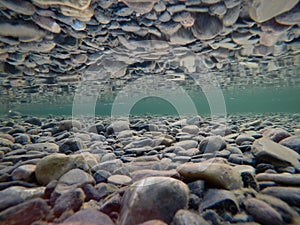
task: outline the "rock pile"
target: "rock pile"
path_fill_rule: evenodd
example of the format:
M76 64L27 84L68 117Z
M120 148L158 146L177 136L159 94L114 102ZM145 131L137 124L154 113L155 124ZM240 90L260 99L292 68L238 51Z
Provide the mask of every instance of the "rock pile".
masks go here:
M0 125L0 224L65 225L83 224L128 225L136 224L145 225L236 224L240 225L271 224L284 224L295 225L300 223L299 204L300 200L299 133L299 114L260 116L255 117L250 115L229 116L226 123L217 123L208 118L191 118L186 120L173 117L132 117L129 124L122 120L111 122L109 118L96 118L96 124L87 124L82 121L60 117L49 119L24 116L16 116L9 118L1 118ZM68 145L68 152L64 147L66 142L73 144Z

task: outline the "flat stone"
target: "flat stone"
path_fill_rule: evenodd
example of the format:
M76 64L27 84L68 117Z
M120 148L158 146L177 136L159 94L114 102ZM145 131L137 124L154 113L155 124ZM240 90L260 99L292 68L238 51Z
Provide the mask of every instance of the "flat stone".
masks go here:
M300 164L298 160L300 156L299 155L299 154L292 150L288 148L270 140L266 138L261 138L253 142L251 151L258 161L258 162L269 163L277 167L281 167L294 166L299 172L300 168Z
M232 192L226 190L218 189L209 189L205 194L200 204L199 209L199 210L204 211L208 209L213 209L217 211L218 212L224 212L228 211L234 215L235 214L239 211L239 205L237 200L235 196Z
M35 6L30 3L30 2L19 0L2 0L0 4L1 5L11 10L24 15L30 16L34 14L35 12Z
M156 26L160 31L162 33L168 36L170 36L174 34L180 29L182 25L180 23L176 23L172 21L169 21L169 22L157 24Z
M63 120L59 122L58 126L60 130L69 130L73 128L77 128L79 130L83 127L82 123L80 121L76 120Z
M53 33L59 33L61 32L61 28L59 24L56 23L56 21L49 17L38 16L34 16L36 17L33 17L33 21L42 28L49 31Z
M241 4L242 0L224 0L224 2L227 8L230 9L235 7Z
M174 146L182 147L183 149L187 150L192 148L196 148L198 146L198 142L193 140L183 140L185 141L180 141L175 143Z
M215 37L222 31L223 27L222 22L216 17L208 15L210 14L204 13L197 13L195 16L196 19L194 24L192 27L192 31L195 37L201 40L207 40L212 39Z
M130 8L134 11L135 11L141 14L145 14L150 12L153 8L154 4L160 0L143 0L136 2L138 1L132 0L120 0L123 2Z
M45 36L45 32L41 30L37 27L34 25L29 23L19 22L17 23L1 21L0 24L0 35L3 36L8 36L21 39L22 40L27 41L31 41L38 40Z
M117 185L130 185L132 183L132 179L129 176L116 174L117 175L113 175L109 177L108 177L107 181L110 183Z
M192 225L190 224L197 225L209 225L210 223L206 221L203 217L195 213L184 209L181 209L177 211L172 221L171 225Z
M0 211L2 211L8 208L19 204L25 201L20 197L20 196L12 194L2 194L2 190L0 193Z
M235 24L239 17L240 11L240 6L238 6L228 9L226 13L223 17L222 22L223 20L223 25L226 26L231 26ZM225 3L226 5L226 2Z
M249 4L249 14L252 19L257 22L260 23L264 22L279 15L292 9L298 2L298 0L293 0L286 2L284 2L280 0L257 0L253 2L251 3L253 4ZM272 5L271 9L270 5Z
M137 224L140 225L166 225L168 224L160 220L150 220L148 221L147 221L143 223Z
M261 174L257 174L256 177L257 181L271 181L275 182L279 184L290 186L300 186L300 174L280 173L282 174L263 173L259 173Z
M290 206L294 206L299 207L300 205L300 191L299 187L282 187L278 186L280 187L268 187L262 190L261 193L264 194L270 195L278 198L284 201L290 205Z
M296 211L290 206L285 202L278 198L274 197L270 195L262 194L258 193L256 196L257 199L265 202L275 209L281 216L285 223L291 223L298 215Z
M300 136L290 136L292 137L288 137L283 139L278 143L289 148L295 151L299 154L300 154Z
M58 217L66 211L71 210L72 210L75 212L79 210L83 203L85 198L85 195L82 189L78 188L65 193L64 193L56 199L55 204L53 208L53 211L54 215Z
M276 22L285 25L292 25L299 24L300 22L300 16L299 9L300 7L298 3L296 6L289 11L280 15L275 18Z
M35 172L36 178L39 184L46 185L51 181L54 180L58 180L59 178L70 170L77 167L86 167L86 162L82 156L67 156L63 154L51 154L51 155L44 157L37 165Z
M116 121L114 122L110 125L107 127L107 132L110 134L114 133L118 133L122 131L129 130L130 130L129 125L130 124L126 121Z
M157 170L145 169L143 170L138 170L131 173L130 175L132 178L133 182L135 182L142 179L149 177L157 177L155 176L164 177L168 177L179 178L179 174L178 173L175 169L169 170Z
M59 178L58 183L55 188L55 192L59 194L62 194L75 189L79 187L82 187L87 184L95 184L95 180L94 179L91 175L87 173L82 170L78 169L72 169Z
M33 2L39 4L39 5L48 6L56 5L67 6L76 9L80 10L84 10L88 8L91 2L91 0L85 0L75 1L75 2L71 0L33 0Z
M235 141L237 145L242 145L243 142L251 142L251 143L255 140L252 136L244 134L242 134L238 136Z
M181 209L187 208L189 190L186 184L178 180L172 178L160 177L149 177L134 183L126 190L122 200L121 207L119 223L125 225L138 224L150 220L156 219L161 220L169 224L177 211Z
M65 220L64 221L61 225L73 225L77 223L92 225L96 225L100 223L99 222L100 220L102 224L109 225L114 225L114 223L109 216L95 209L89 208L85 209L84 209L77 212Z
M37 151L44 152L55 153L59 151L59 146L57 144L53 143L36 143L32 144L28 144L24 146L24 147L26 151Z
M1 212L0 213L0 218L1 224L12 224L10 225L16 224L20 224L29 225L38 220L42 220L46 218L50 212L50 208L47 204L47 202L41 199L37 198L37 199L30 200L25 202L9 208Z
M12 180L16 180L31 181L35 178L35 173L36 165L26 164L28 165L22 165L16 168L11 174L11 176Z
M240 173L233 168L235 167L229 166L222 158L222 161L214 158L203 162L197 163L186 163L178 166L177 169L180 175L186 179L192 180L196 180L201 179L206 181L209 185L230 190L234 189L238 189L244 186L242 180Z
M218 136L209 136L211 137L207 137L200 141L199 149L200 153L215 153L226 148L226 143L223 139L222 137Z
M251 199L247 199L244 203L246 211L249 214L253 217L254 221L264 225L270 224L281 225L283 224L283 221L280 215L276 210L266 203L260 200L253 198L249 198Z
M23 201L27 201L31 199L38 198L43 196L45 191L45 187L33 187L31 188L19 186L16 183L16 186L12 186L0 191L0 196L3 196L8 195L6 196L12 195L20 197L22 200Z
M99 163L92 167L93 170L95 171L100 170L104 170L109 172L112 173L117 169L121 168L123 166L123 162L119 159L114 159L112 160L111 160Z

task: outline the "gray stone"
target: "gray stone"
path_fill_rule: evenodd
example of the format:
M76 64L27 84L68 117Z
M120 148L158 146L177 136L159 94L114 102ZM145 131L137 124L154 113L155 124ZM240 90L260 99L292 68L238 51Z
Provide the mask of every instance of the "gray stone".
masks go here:
M43 151L51 153L54 153L59 151L59 146L57 144L53 143L36 143L32 144L28 144L23 147L28 151L41 151L41 152Z
M30 16L34 14L35 12L35 6L29 2L25 1L13 0L2 0L0 4L5 7L11 10L24 15Z
M252 2L253 3L249 5L249 14L252 19L257 22L260 23L264 22L281 14L288 11L294 7L298 2L298 0L293 0L286 2L284 2L280 0L257 0ZM272 5L272 7L269 6Z
M95 209L89 208L88 209L84 209L77 212L65 220L64 221L61 225L70 225L79 223L91 225L98 225L100 220L102 224L109 225L114 225L114 223L109 216Z
M59 178L58 183L55 188L55 192L59 194L62 194L70 191L75 189L79 187L82 187L87 184L95 184L95 180L94 179L91 175L87 173L82 170L78 169L72 169Z
M245 142L250 142L252 143L255 139L251 136L246 134L242 134L238 136L235 141L237 145L242 145L244 141Z
M289 11L280 15L275 18L276 22L277 22L284 25L293 25L298 24L300 23L300 19L299 4L296 5L296 6Z
M229 191L220 189L209 189L205 194L203 198L199 207L199 211L204 211L208 209L213 209L219 212L223 213L227 211L234 215L235 214L239 211L239 206L238 201L233 193Z
M59 122L58 126L60 130L69 130L73 128L78 128L76 129L81 130L83 126L81 122L77 120L63 120Z
M181 209L187 208L189 191L187 185L180 181L172 178L160 177L149 177L132 184L130 188L126 190L122 200L119 224L126 225L136 224L144 222L148 220L156 219L161 220L169 224L177 211ZM172 203L176 202L176 204Z
M228 165L226 159L221 159L213 158L204 162L196 163L187 163L177 166L177 170L181 176L185 178L190 180L194 180L201 179L206 181L209 185L230 190L234 189L238 189L244 186L239 171L235 170L234 167Z
M290 205L291 206L293 206L300 207L300 191L299 187L282 187L278 186L280 187L268 187L262 190L261 193L264 194L270 195L278 198L284 201Z
M190 211L182 209L181 209L177 211L172 221L171 225L210 225L208 224L210 223L205 220L199 215Z
M193 148L196 148L198 146L198 142L193 140L183 140L185 141L181 141L174 144L174 146L177 146L181 147L186 150Z
M114 133L118 133L122 131L129 130L130 130L129 125L130 124L126 121L116 121L114 122L110 125L107 127L107 132L110 134Z
M283 221L280 215L276 210L266 203L260 200L253 198L249 198L251 199L247 199L244 203L246 211L249 214L253 217L255 221L263 225L273 224L278 225L282 225Z
M0 218L1 224L10 225L18 225L16 224L31 225L34 221L41 220L42 220L46 218L50 212L50 208L47 204L47 202L41 199L37 198L37 199L30 200L25 202L9 208L1 212L0 213Z
M265 138L262 138L257 140L253 143L251 151L256 158L258 162L267 163L269 163L275 166L280 168L281 167L294 166L299 172L300 168L300 164L298 160L300 158L299 154L292 150L288 148L270 140Z
M270 195L262 194L257 194L256 197L257 199L265 202L275 209L280 214L282 218L286 223L290 223L298 216L296 211L290 206L285 202L278 198L274 197Z
M275 182L279 184L290 186L300 186L300 174L280 173L282 174L263 173L259 173L261 174L257 174L256 177L257 181L271 181Z
M195 15L195 19L196 18L194 25L192 27L192 31L195 37L201 40L207 40L212 39L215 37L222 31L223 27L222 22L216 17L208 15L210 14L204 13L199 13Z
M228 9L222 20L223 21L223 25L226 26L231 26L235 24L239 17L240 11L240 6L238 6ZM225 3L226 5L226 2Z
M289 148L295 151L299 154L300 154L300 136L293 136L286 138L283 139L278 143Z
M242 0L224 0L224 2L226 6L226 7L230 9L235 7L241 4Z
M113 175L109 177L108 176L107 182L110 183L117 185L130 185L132 183L132 179L129 176L116 174L117 175Z
M28 165L22 165L18 167L12 172L11 176L12 180L17 180L30 181L34 180L35 176L35 173L36 165L26 164Z
M50 155L45 157L38 163L35 171L35 175L38 182L43 185L47 185L50 181L54 180L58 180L61 176L78 165L79 167L80 163L78 161L83 158L81 157L75 157L67 156L63 154L52 154ZM83 164L86 162L82 162Z
M75 212L79 210L83 203L85 198L85 195L82 189L78 188L65 193L64 193L56 199L55 204L53 208L53 211L54 215L58 217L66 211L72 210Z
M45 36L45 32L41 30L34 25L30 23L26 23L20 22L16 24L9 22L1 21L0 24L0 35L3 36L8 36L16 38L18 38L21 40L32 41L37 40Z
M218 136L210 136L205 138L200 142L199 149L200 153L215 153L226 148L226 143L223 139L222 137Z

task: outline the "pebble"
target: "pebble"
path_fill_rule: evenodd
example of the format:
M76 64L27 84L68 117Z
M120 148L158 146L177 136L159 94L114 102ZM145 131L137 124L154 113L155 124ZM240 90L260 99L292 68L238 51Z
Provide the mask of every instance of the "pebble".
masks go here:
M132 183L132 179L129 177L125 175L120 175L116 174L116 175L109 176L107 179L108 183L111 183L117 185L130 185Z
M36 198L17 205L0 212L0 220L2 224L31 224L36 221L38 220L45 219L50 212L50 207L48 206L46 201L38 198Z
M195 19L196 18L194 25L192 27L192 31L195 37L201 40L207 40L212 39L215 37L222 31L223 27L222 23L218 18L205 13L199 13L195 15Z
M78 169L76 168L69 171L60 177L54 191L59 194L63 194L75 189L79 187L81 187L87 184L95 184L95 181L93 177L89 174L80 169Z
M254 219L254 221L255 221L263 225L266 225L271 223L274 224L279 225L283 224L282 218L278 212L266 203L257 199L253 198L249 198L251 199L248 199L244 202L246 210Z
M67 155L56 153L58 154L53 154L45 157L37 164L35 172L35 175L38 182L43 185L47 185L50 181L59 179L60 177L70 170L74 168L75 168L75 159L70 156L65 156Z
M61 225L69 225L79 223L77 222L82 223L90 225L94 225L99 224L99 222L100 220L102 224L109 225L114 225L114 223L110 218L110 217L103 213L95 209L89 208L88 209L84 209L77 212L65 220Z
M251 151L257 159L257 161L267 163L269 163L276 166L277 167L282 167L293 166L298 170L300 170L299 155L294 151L284 146L265 138L262 138L257 140L253 143Z
M235 214L239 211L240 211L238 201L233 193L229 191L220 189L211 189L207 192L206 192L200 204L199 209L202 212L209 209L213 209L220 210L227 211L234 215Z
M249 9L249 14L252 19L257 22L260 23L264 22L276 16L288 11L294 7L298 2L299 1L293 0L288 2L288 4L284 4L282 1L278 0L272 1L274 0L258 0L258 1L251 3ZM273 6L271 10L268 4L271 4L271 2Z
M216 152L217 152L224 149L226 147L226 143L223 139L222 137L218 136L211 136L203 139L200 143L199 147L199 151L202 153L212 153L216 154Z
M189 211L187 210L181 209L176 212L176 213L171 224L172 225L192 225L190 224L197 225L208 225L210 224L199 215L195 213Z
M67 211L72 210L75 212L79 210L82 205L84 201L85 196L83 191L79 188L73 190L71 190L65 193L64 193L56 199L53 209L53 211L54 215L58 217L62 215L63 213Z
M216 160L213 158L204 162L196 163L187 163L177 166L177 170L181 176L187 179L197 180L198 179L202 179L206 181L210 185L230 190L239 188L243 187L242 179L239 173L226 163L226 161L222 161Z
M300 205L299 203L300 191L298 187L282 187L278 186L280 187L268 187L262 190L261 193L264 194L270 195L278 198L284 201L290 205L290 206L294 206L299 207Z
M187 208L188 200L188 189L187 185L180 181L172 178L162 177L149 177L136 182L132 184L130 188L126 190L121 204L120 218L119 223L124 225L129 224L136 224L144 222L148 220L157 219L161 220L167 223L171 222L173 217L178 210L181 209ZM171 204L175 202L178 204Z
M12 1L8 0L3 0L2 2L1 0L1 5L11 10L24 15L29 16L33 15L35 12L35 6L29 2L25 1L13 0Z
M300 154L300 136L290 136L292 137L288 137L283 139L278 143L289 148L295 151L299 154Z
M277 183L280 184L291 186L299 186L300 184L300 175L298 174L283 173L279 174L263 173L261 173L256 176L257 181L272 181Z

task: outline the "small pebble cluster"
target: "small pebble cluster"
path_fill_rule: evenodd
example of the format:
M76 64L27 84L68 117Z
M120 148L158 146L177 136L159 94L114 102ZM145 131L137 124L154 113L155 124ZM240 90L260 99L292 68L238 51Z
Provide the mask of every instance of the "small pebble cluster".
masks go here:
M120 78L114 85L119 86L137 77L142 73L162 74L171 79L182 79L189 74L201 72L205 74L209 71L218 72L221 77L219 81L222 86L232 85L236 80L231 78L245 75L235 83L253 82L255 86L263 82L268 84L276 79L285 80L288 84L298 77L299 59L300 12L298 0L257 0L253 1L239 0L125 0L30 0L26 1L14 0L1 0L0 5L0 71L1 75L0 90L2 95L12 96L19 101L29 101L30 97L25 97L26 93L37 93L51 96L73 91L72 87L80 82L86 75L86 69L98 62L102 64L95 70L92 78L96 81L102 80L105 75L111 79ZM105 79L105 86L112 81Z
M192 225L258 225L283 224L295 225L300 224L300 114L241 115L229 115L225 122L218 119L195 117L178 118L174 117L130 117L129 122L121 119L112 121L108 118L85 119L61 117L40 118L17 114L0 118L0 225L100 225Z

